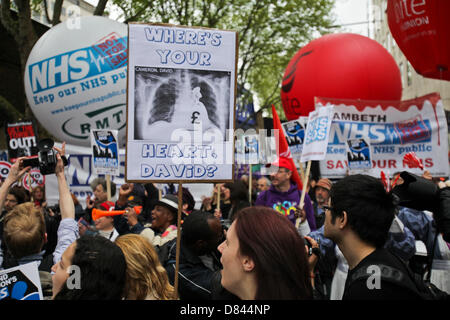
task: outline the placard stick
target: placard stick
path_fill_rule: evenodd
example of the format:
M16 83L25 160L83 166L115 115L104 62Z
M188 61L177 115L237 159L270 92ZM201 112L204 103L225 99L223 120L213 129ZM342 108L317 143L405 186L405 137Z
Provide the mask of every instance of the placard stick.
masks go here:
M302 177L300 177L303 184L305 183L305 174L302 163L299 159L300 176Z
M179 266L180 247L181 245L181 237L180 233L182 206L182 183L180 182L178 186L178 207L177 226L177 230L176 251L176 263L175 270L174 287L177 299L178 297L179 299L178 290L178 282L179 276L178 278Z
M249 202L251 205L252 201L252 164L249 164Z
M106 178L107 192L107 201L111 201L111 176L108 174L106 174Z
M221 193L221 184L218 184L216 185L217 189L217 200L216 209L219 209L220 210Z
M32 202L34 202L33 189L31 179L31 175L28 171L27 181L28 179L28 185L30 189L31 199Z
M306 188L308 183L310 170L311 166L311 160L309 160L307 164L305 180L304 180L302 193L299 206L302 211L304 204L304 200L306 192ZM299 226L301 221L301 219L300 217L296 219L296 223L295 226L297 230Z

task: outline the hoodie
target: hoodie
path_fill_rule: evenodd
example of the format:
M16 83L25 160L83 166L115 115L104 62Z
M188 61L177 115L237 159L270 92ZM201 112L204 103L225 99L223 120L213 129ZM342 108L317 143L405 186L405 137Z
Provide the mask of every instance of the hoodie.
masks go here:
M270 207L284 215L295 225L295 207L299 205L302 191L297 189L297 185L292 182L289 190L285 192L282 192L276 189L273 185L267 190L260 193L255 203L255 206L265 206ZM312 231L316 230L316 227L313 207L309 196L306 192L304 200L304 209L306 213L306 217L309 226Z

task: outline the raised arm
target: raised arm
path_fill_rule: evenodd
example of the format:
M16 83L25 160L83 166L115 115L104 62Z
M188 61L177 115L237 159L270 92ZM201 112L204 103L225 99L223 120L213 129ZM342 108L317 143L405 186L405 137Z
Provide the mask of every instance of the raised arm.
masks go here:
M16 160L16 161L11 167L9 174L0 188L0 213L3 209L6 197L8 193L9 188L16 182L20 180L21 178L31 167L27 167L23 168L20 167L22 162L25 157L21 157Z
M61 220L57 234L58 238L56 247L53 254L53 261L56 265L60 260L62 255L69 245L75 241L79 236L79 230L77 222L75 220L75 208L64 173L64 165L61 157L65 154L65 143L63 143L61 149L55 147L55 150L58 151L57 158L57 164L55 170L55 174L57 178L59 194L60 200L59 199L61 214Z
M61 219L71 218L74 219L75 217L75 206L73 200L71 196L69 187L66 180L64 172L64 166L63 161L61 157L65 155L65 143L63 143L61 149L54 147L57 152L58 150L57 156L56 154L57 160L57 164L55 170L55 174L57 178L58 183L59 197L59 201L61 213Z

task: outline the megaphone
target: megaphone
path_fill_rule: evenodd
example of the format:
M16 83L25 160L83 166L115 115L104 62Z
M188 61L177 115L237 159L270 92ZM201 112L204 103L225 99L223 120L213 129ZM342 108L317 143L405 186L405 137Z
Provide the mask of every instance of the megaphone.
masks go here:
M95 221L100 218L106 216L110 216L121 215L127 212L125 211L127 210L110 210L112 211L102 210L94 208L92 211L92 219ZM133 208L137 215L139 215L142 211L142 206L134 206Z

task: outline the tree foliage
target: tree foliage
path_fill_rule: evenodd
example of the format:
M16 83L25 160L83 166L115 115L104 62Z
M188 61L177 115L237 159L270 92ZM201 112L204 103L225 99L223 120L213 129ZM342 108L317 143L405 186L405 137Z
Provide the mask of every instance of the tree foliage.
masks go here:
M251 91L257 98L262 109L270 107L272 103L280 107L280 96L281 82L286 66L294 54L304 45L308 43L311 39L327 32L333 23L330 12L333 6L333 0L142 0L132 1L112 0L122 11L122 17L125 21L158 22L191 26L198 26L239 31L239 41L238 88L245 88Z

